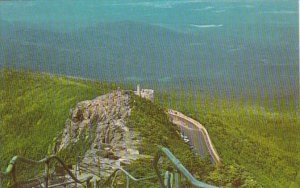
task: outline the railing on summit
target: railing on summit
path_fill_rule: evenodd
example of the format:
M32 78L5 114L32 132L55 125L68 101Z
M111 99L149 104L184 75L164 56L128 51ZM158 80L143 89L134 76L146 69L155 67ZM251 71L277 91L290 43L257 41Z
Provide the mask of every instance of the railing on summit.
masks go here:
M187 180L189 184L195 187L202 188L218 188L216 187L197 180L183 165L170 151L169 149L161 146L158 146L158 150L157 154L154 159L153 164L156 173L159 180L159 181L161 188L180 188L181 186L181 175ZM158 168L158 164L159 160L162 156L163 153L177 170L173 173L169 171L166 171L164 181L163 179L160 175L161 173Z
M101 183L98 179L92 183L94 188L95 187L100 187L98 188L107 187L115 187L115 185L118 181L118 176L119 178L121 174L125 175L125 182L123 182L126 187L126 188L130 188L132 184L132 183L136 183L141 182L147 180L157 179L157 174L153 173L154 174L146 177L140 177L138 178L133 175L129 172L120 166L115 166L107 164L103 166L104 165L100 165L100 158L97 158L97 156L91 155L88 155L84 156L78 156L78 161L76 167L76 173L82 174L83 173L88 173L99 178L104 172L111 171L111 174L105 179ZM93 159L91 164L84 163L83 164L81 160L84 158L88 158ZM98 169L96 170L91 170L93 169ZM163 174L160 175L163 176Z
M78 180L75 175L71 172L65 163L58 157L54 155L47 157L38 161L33 160L22 157L16 156L12 158L8 166L4 172L0 172L0 182L4 179L2 178L7 178L10 176L12 180L12 184L7 186L8 187L17 188L22 187L26 185L32 185L31 187L37 186L41 186L47 188L57 187L61 187L70 184L85 184L87 188L91 187L90 186L90 181L93 177L89 176L81 180ZM23 163L31 165L45 165L43 176L39 178L36 177L33 179L25 181L19 181L17 180L19 173L18 175L16 166L20 163ZM57 162L57 163L61 165L64 170L70 178L69 180L65 182L53 183L50 185L51 179L53 175L50 171L50 162L53 160ZM0 184L1 188L5 185Z
M26 183L27 187L35 187L39 186L47 188L58 187L64 187L73 183L77 188L76 183L84 185L88 188L93 187L95 188L100 187L113 187L119 174L122 173L125 175L126 179L126 188L130 188L130 181L135 182L141 182L153 179L158 179L161 188L181 188L182 180L181 176L183 176L190 185L194 187L209 188L216 188L216 187L197 180L182 164L170 151L169 149L158 145L158 151L153 161L153 165L156 175L146 177L136 178L127 171L121 167L115 168L106 180L102 182L96 180L92 185L91 180L94 176L88 176L80 180L73 174L65 163L58 157L53 155L54 156L47 157L39 161L36 161L17 156L13 157L8 166L4 172L0 172L0 181L3 178L12 177L12 184L7 187L18 188L22 188ZM18 163L22 163L34 165L45 165L44 174L40 177L36 177L33 179L25 181L17 181L17 173L16 166ZM53 173L50 172L50 163L53 159L60 164L69 177L67 180L68 181L58 182L51 181ZM162 156L163 153L166 156L176 170L174 172L170 169L162 173L160 171L158 168L158 164L159 160ZM77 173L77 170L74 171Z

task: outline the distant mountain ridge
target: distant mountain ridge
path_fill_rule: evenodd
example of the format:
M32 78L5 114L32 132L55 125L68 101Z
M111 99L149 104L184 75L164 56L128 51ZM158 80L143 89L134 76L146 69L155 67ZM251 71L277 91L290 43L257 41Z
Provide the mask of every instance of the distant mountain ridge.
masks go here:
M288 95L295 96L298 91L291 89L296 87L297 64L290 60L286 60L284 56L269 56L275 60L265 58L261 52L268 50L273 54L278 54L277 50L284 48L280 42L271 52L269 44L263 41L254 44L251 38L245 39L239 34L235 36L238 40L229 40L235 34L229 32L231 28L222 27L222 30L203 30L196 35L191 33L180 33L160 26L128 21L98 24L92 27L84 28L69 32L57 32L32 28L23 24L11 24L1 20L1 34L0 40L1 44L0 65L23 67L40 71L105 80L149 84L153 87L176 85L197 85L200 89L213 92L219 90L227 95L239 93L241 89L244 95L259 95L254 89L242 90L247 83L249 88L255 85L261 89L272 88L267 91L271 95L279 95L281 88L277 87L279 81L283 83L283 87L288 91ZM236 47L242 42L246 46L242 48ZM245 28L245 32L254 32L249 28ZM277 74L265 74L265 72L271 72ZM257 80L265 80L258 84ZM220 47L220 42L225 43Z

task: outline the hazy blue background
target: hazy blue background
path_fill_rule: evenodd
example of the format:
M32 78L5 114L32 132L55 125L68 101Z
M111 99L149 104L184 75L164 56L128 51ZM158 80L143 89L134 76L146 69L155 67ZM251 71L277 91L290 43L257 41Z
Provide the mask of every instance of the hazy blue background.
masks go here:
M162 1L102 0L47 0L27 1L0 1L0 66L6 64L54 73L64 74L103 80L137 83L153 88L184 87L192 90L196 93L202 91L213 93L220 96L237 97L247 96L266 98L283 98L297 101L299 87L298 64L299 60L298 29L298 2L294 0L279 1L269 0L220 0L208 1L202 0Z

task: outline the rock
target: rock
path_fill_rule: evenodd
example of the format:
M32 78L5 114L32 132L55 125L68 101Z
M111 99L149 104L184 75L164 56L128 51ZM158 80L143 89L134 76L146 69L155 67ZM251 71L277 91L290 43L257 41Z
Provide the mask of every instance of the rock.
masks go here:
M82 109L77 108L75 109L74 110L71 117L73 118L71 120L76 123L77 122L82 121L83 117L81 110Z
M105 95L100 96L94 99L80 102L70 111L70 115L67 121L66 121L64 130L57 142L55 148L57 152L61 151L76 143L81 139L89 140L91 144L87 149L79 164L90 164L91 168L96 168L92 170L100 171L98 169L111 169L104 172L98 172L104 176L109 175L112 170L122 165L129 164L131 160L136 160L140 154L137 148L141 141L138 133L131 130L126 126L126 117L130 115L129 99L130 99L129 93L125 93L120 91L116 91ZM96 164L96 161L101 164Z

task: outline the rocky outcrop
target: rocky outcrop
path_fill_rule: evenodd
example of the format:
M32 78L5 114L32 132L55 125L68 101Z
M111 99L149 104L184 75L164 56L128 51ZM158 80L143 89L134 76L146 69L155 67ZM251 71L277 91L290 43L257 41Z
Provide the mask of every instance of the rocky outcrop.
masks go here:
M122 91L117 91L98 97L92 100L83 101L77 104L70 112L70 116L67 120L60 141L57 142L56 147L56 152L59 152L77 143L82 139L87 140L89 144L85 150L85 154L81 158L80 164L83 169L86 168L98 175L103 176L107 176L115 168L123 164L127 164L131 161L141 157L137 148L141 140L139 134L130 129L126 125L126 117L129 116L131 111L129 103L130 94Z

